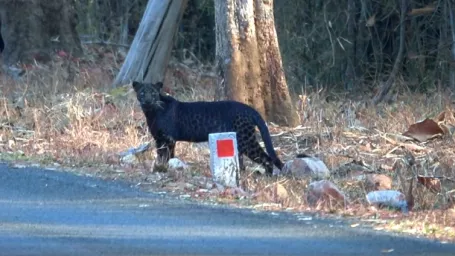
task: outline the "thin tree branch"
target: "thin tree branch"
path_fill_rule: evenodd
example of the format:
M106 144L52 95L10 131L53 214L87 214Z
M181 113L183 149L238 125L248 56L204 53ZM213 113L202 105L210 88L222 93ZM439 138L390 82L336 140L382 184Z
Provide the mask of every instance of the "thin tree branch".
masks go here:
M373 100L373 104L377 104L384 100L385 97L389 92L398 73L401 68L404 54L405 34L405 22L407 7L407 0L401 0L401 4L400 25L400 31L399 48L398 52L392 71L389 76L386 82L382 86L379 91L376 95Z

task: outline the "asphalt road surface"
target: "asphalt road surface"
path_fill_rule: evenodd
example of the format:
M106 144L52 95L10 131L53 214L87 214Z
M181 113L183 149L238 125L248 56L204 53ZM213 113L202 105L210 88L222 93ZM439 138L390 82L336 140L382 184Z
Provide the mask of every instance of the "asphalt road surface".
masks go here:
M364 228L353 228L344 223L333 220L320 220L301 217L286 213L273 214L253 212L247 209L242 210L216 206L206 206L167 196L142 192L135 188L121 182L110 182L92 178L77 176L69 173L31 168L12 169L0 163L0 255L164 255L369 255L455 255L455 245L435 242L374 231Z

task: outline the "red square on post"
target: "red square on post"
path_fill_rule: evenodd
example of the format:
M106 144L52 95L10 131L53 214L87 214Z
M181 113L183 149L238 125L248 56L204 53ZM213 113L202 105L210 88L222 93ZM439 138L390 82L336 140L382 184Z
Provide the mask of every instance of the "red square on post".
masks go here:
M233 157L234 155L234 143L232 139L226 139L222 140L218 140L216 141L217 147L217 153L218 157Z

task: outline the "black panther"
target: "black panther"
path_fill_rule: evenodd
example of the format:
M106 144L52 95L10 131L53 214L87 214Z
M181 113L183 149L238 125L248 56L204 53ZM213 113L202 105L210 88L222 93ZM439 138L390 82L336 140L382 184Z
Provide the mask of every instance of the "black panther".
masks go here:
M234 101L220 101L208 102L204 101L190 102L181 102L170 96L161 93L163 84L160 82L154 84L150 83L142 83L134 81L132 85L135 91L148 125L150 131L156 143L158 159L166 164L169 159L174 157L175 145L176 141L201 142L207 142L209 133L228 132L236 132L239 156L240 168L244 171L243 158L244 154L253 161L264 166L267 175L273 175L273 164L281 170L284 165L277 156L272 144L270 134L265 122L259 113L251 107L245 104ZM258 127L266 148L267 154L264 152L255 136L255 126Z

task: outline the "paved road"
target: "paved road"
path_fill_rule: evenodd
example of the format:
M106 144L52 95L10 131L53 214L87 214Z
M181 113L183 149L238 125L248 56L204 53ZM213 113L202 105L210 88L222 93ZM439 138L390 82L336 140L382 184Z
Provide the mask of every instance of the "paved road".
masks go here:
M375 255L384 255L383 250L394 249L386 255L455 255L455 245L438 243L420 239L408 238L375 232L360 228L352 228L344 224L326 220L298 220L294 215L286 214L254 213L248 210L230 209L226 207L204 206L156 194L144 193L125 184L72 175L68 173L31 168L11 169L0 163L0 255L178 255Z

